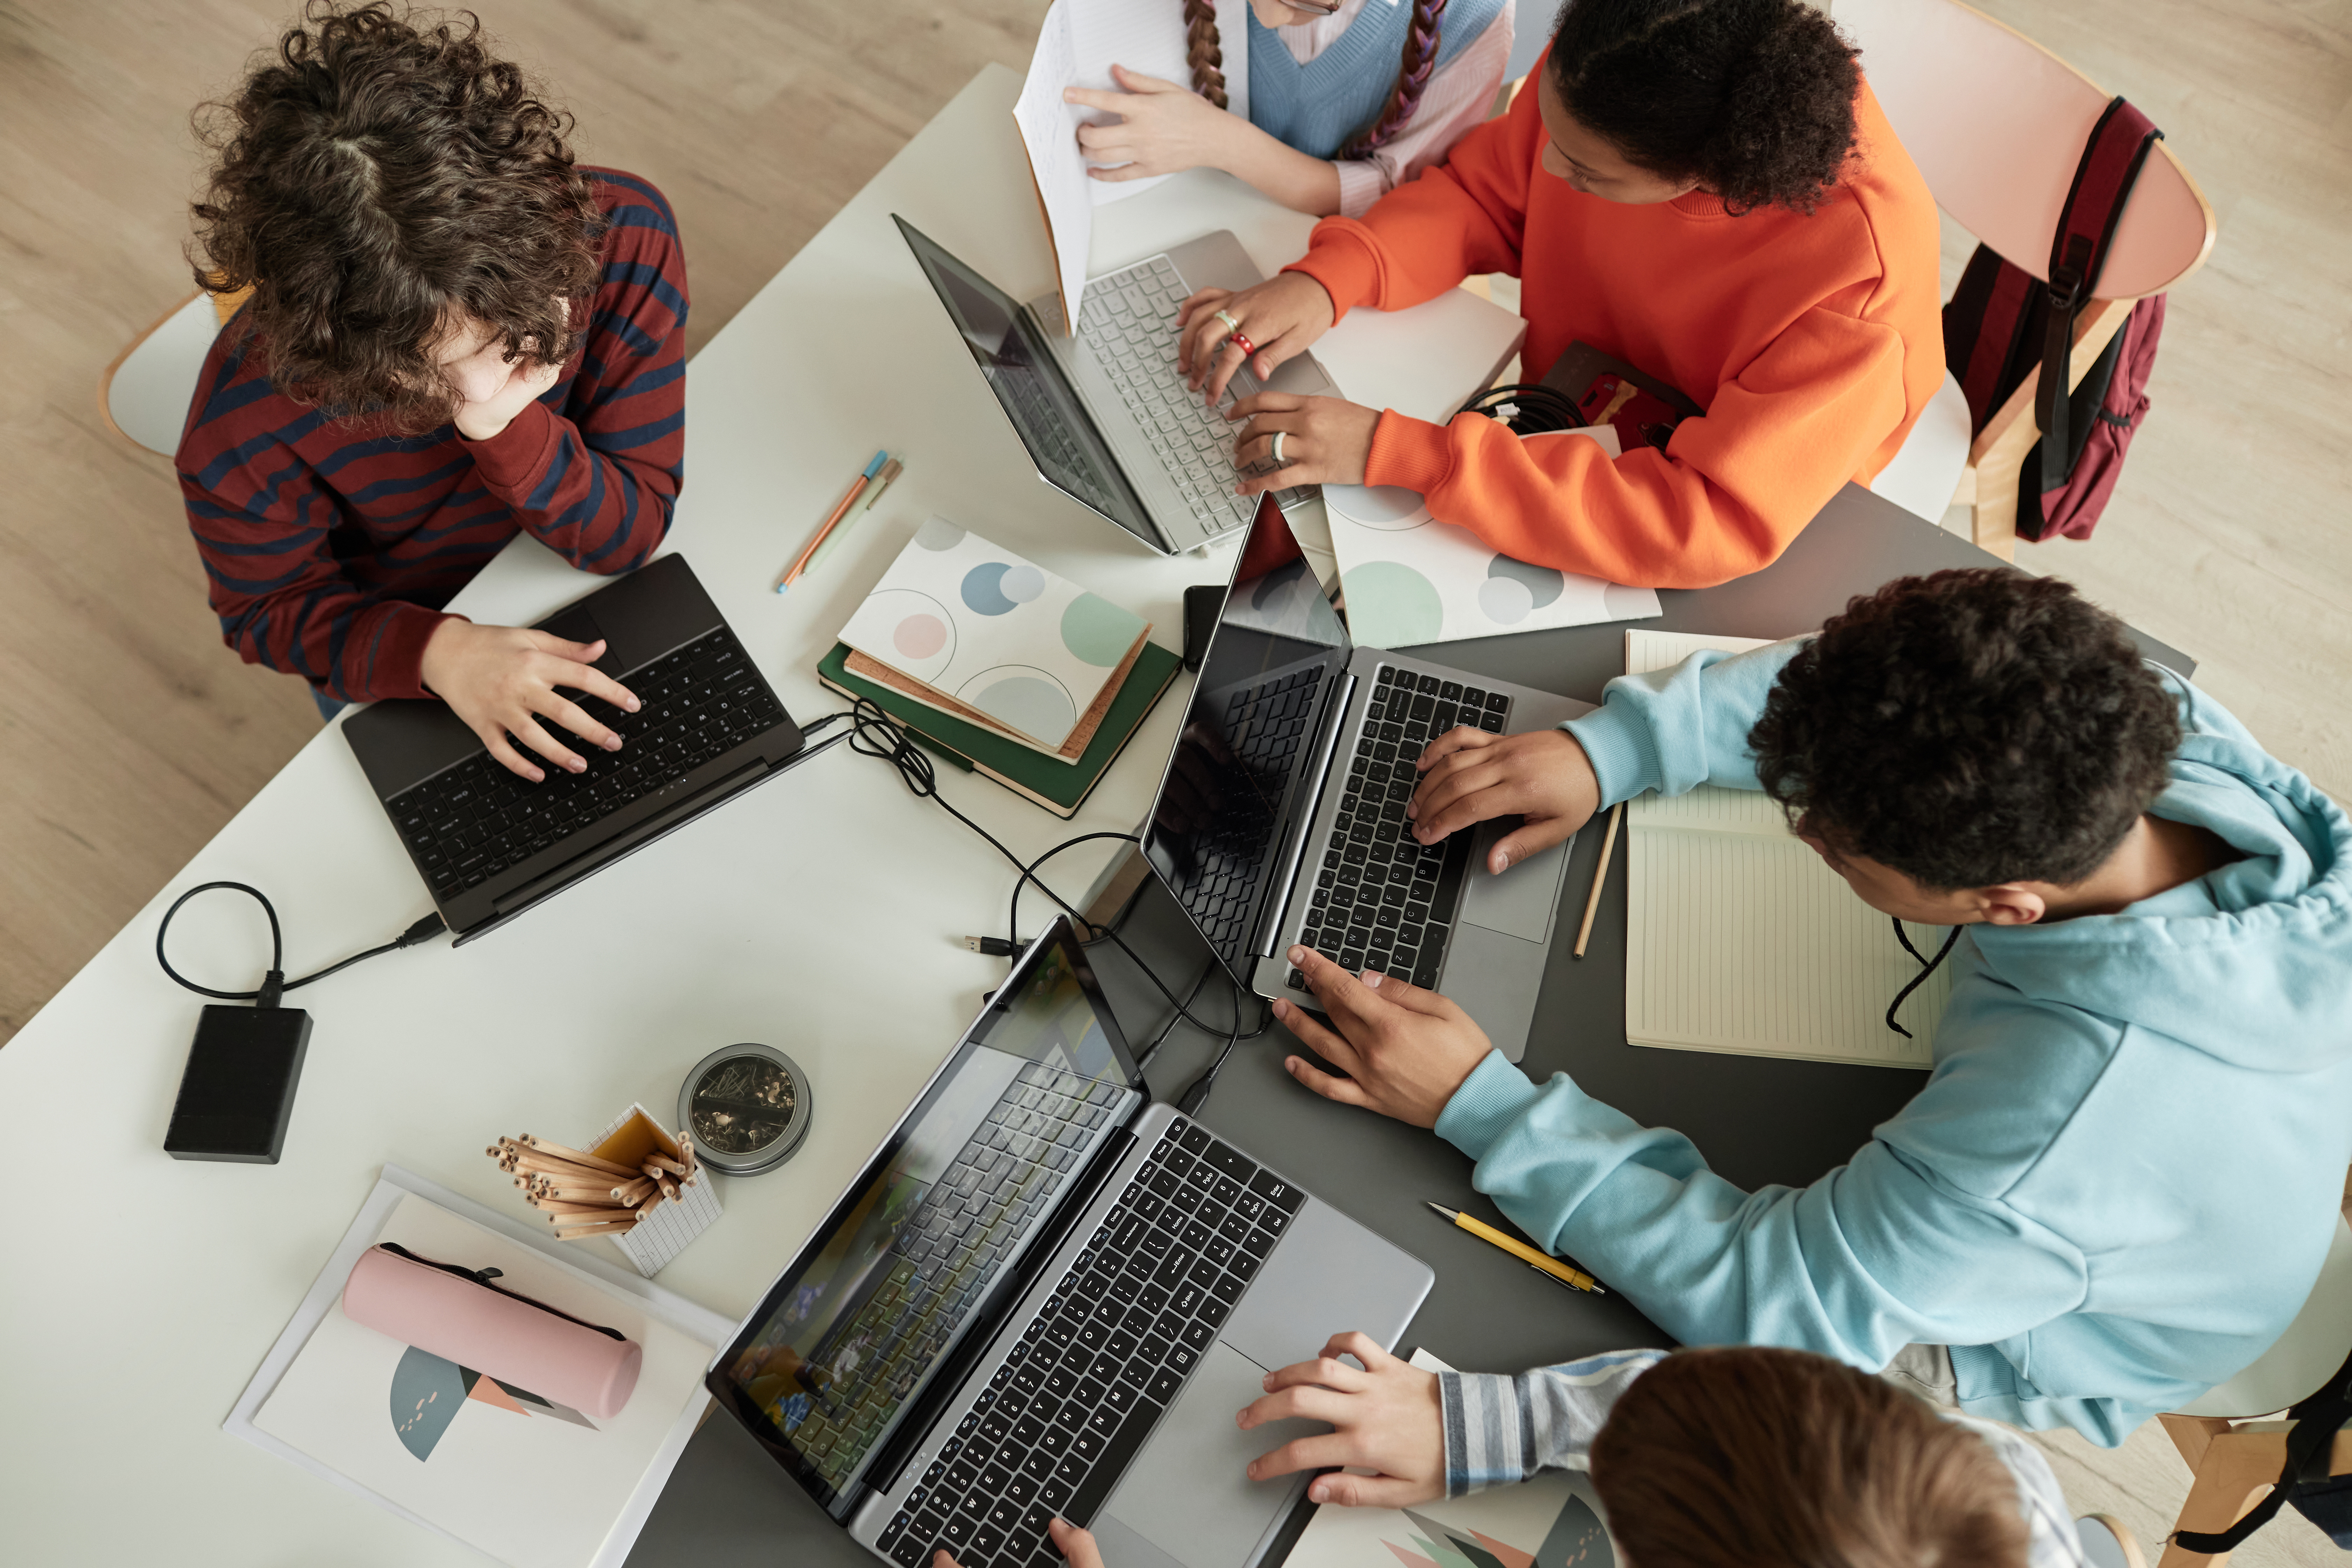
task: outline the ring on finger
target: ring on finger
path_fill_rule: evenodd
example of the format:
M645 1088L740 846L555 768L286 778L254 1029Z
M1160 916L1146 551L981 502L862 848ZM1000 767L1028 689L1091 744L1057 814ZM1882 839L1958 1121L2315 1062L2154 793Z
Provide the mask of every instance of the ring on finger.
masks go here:
M1245 359L1255 355L1258 352L1255 344L1244 333L1238 330L1234 330L1229 340L1232 345L1240 350Z
M1270 458L1276 470L1290 466L1284 454L1284 446L1286 431L1276 431L1273 436L1270 447Z

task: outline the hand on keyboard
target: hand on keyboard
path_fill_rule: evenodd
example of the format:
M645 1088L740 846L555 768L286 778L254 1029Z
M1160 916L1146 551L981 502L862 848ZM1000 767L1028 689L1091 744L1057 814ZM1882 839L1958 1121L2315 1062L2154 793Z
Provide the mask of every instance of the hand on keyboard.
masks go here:
M1304 273L1286 272L1236 293L1215 288L1201 289L1187 300L1177 321L1181 331L1178 367L1195 391L1206 384L1206 403L1213 407L1223 399L1228 383L1245 357L1231 341L1234 330L1218 313L1232 317L1257 351L1251 360L1252 372L1263 381L1279 365L1304 352L1333 326L1337 315L1331 298L1322 285Z
M1054 1545L1062 1554L1071 1568L1105 1568L1092 1532L1070 1524L1057 1517L1047 1525L1047 1532ZM933 1568L962 1568L954 1557L943 1549L935 1553Z
M1601 805L1597 775L1581 745L1565 731L1547 730L1506 736L1461 726L1432 740L1417 763L1423 773L1407 811L1417 841L1430 845L1478 823L1515 815L1524 823L1490 847L1487 868L1496 874L1566 839L1592 816Z
M1238 1414L1243 1430L1282 1419L1303 1418L1329 1424L1334 1431L1290 1442L1255 1459L1246 1469L1253 1481L1334 1466L1373 1471L1371 1475L1339 1473L1318 1478L1307 1492L1316 1503L1400 1509L1444 1497L1445 1487L1444 1441L1437 1377L1386 1352L1360 1331L1334 1335L1319 1358L1268 1373L1263 1383L1268 1393ZM1354 1357L1360 1368L1339 1358Z
M1226 412L1227 420L1249 420L1237 436L1234 460L1240 478L1238 493L1248 494L1301 484L1362 484L1381 412L1340 398L1263 392L1235 401ZM1277 431L1283 435L1283 466L1276 467L1273 460L1273 440Z
M1478 1025L1450 999L1371 970L1361 979L1305 946L1293 946L1287 955L1329 1018L1330 1027L1286 999L1273 1002L1274 1014L1297 1039L1348 1076L1335 1079L1296 1056L1286 1058L1285 1067L1301 1084L1327 1099L1371 1110L1423 1128L1433 1128L1449 1100L1494 1047Z
M574 773L584 772L587 763L541 726L539 718L546 717L602 751L619 751L623 739L556 689L562 687L581 691L634 713L639 709L638 699L592 664L605 652L605 643L579 644L528 628L477 625L457 616L443 620L428 638L422 658L422 679L483 742L492 756L509 771L538 783L545 772L516 750L509 734L554 764Z

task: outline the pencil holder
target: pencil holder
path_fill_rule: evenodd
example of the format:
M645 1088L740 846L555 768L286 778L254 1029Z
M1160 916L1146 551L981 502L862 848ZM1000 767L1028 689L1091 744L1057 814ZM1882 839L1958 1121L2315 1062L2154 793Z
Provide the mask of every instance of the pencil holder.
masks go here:
M667 1133L641 1105L633 1104L582 1150L528 1134L499 1140L486 1150L522 1191L526 1203L542 1212L561 1241L608 1235L643 1276L651 1277L721 1215L713 1176L703 1168L690 1135Z

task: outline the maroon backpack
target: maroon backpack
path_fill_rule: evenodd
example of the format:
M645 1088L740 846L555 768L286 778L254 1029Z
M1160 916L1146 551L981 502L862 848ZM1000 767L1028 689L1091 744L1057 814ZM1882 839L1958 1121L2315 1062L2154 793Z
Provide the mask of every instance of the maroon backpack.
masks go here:
M1948 367L1966 395L1975 437L2038 364L2036 416L2042 437L2021 468L2016 532L2024 539L2089 538L2116 482L2129 442L2149 405L2145 387L2153 365L2166 306L2163 295L2143 298L2075 389L2066 392L2073 322L2092 300L2119 217L2152 143L2162 135L2146 115L2119 97L2112 100L2091 133L2056 228L2046 285L1979 244L1942 316Z

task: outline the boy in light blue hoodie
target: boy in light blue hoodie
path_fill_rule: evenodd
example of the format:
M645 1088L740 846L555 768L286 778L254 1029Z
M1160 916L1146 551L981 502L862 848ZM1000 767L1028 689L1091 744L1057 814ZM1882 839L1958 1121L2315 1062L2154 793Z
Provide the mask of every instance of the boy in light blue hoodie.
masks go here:
M2271 757L2210 697L2141 659L2119 624L2058 581L1993 569L1900 580L1853 604L1814 637L1611 682L1601 709L1553 732L1507 737L1457 731L1429 747L1412 815L1424 842L1505 815L1527 819L1491 856L1494 872L1561 839L1610 803L1708 784L1771 793L1802 837L1874 908L1906 921L1958 927L1953 986L1927 1086L1842 1167L1805 1188L1743 1192L1712 1173L1688 1140L1593 1101L1565 1074L1531 1085L1452 1003L1391 977L1354 977L1302 949L1293 953L1338 1032L1279 1001L1283 1021L1349 1078L1291 1059L1293 1076L1322 1095L1432 1127L1477 1162L1474 1183L1542 1247L1580 1258L1683 1342L1779 1344L1903 1372L1968 1412L2033 1428L2070 1425L2105 1446L2249 1365L2290 1323L2320 1271L2352 1150L2352 820L2298 772Z

